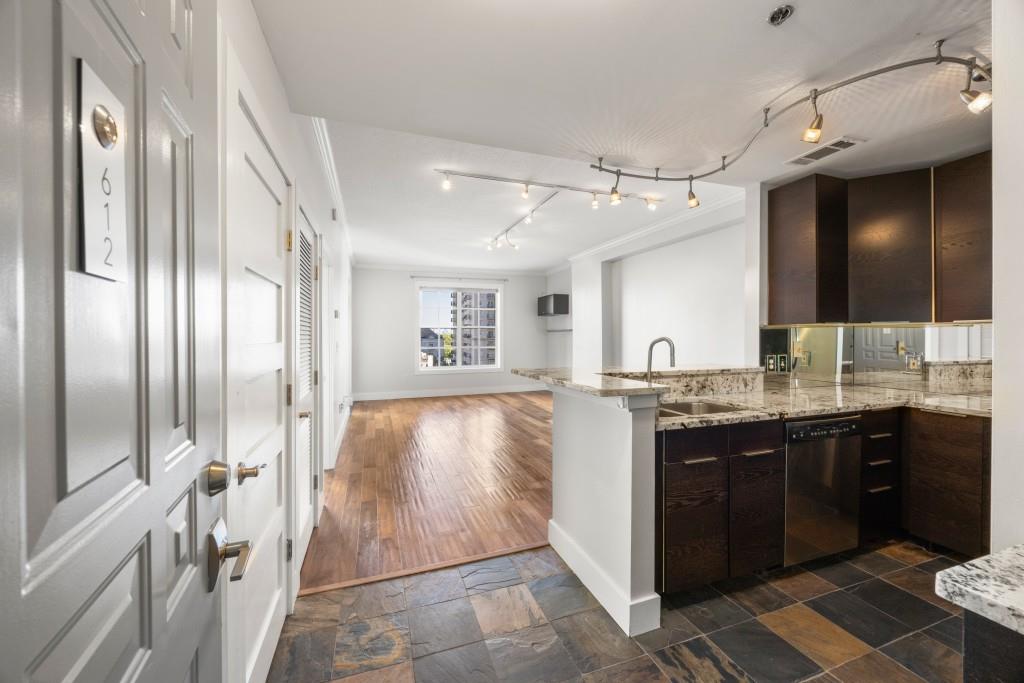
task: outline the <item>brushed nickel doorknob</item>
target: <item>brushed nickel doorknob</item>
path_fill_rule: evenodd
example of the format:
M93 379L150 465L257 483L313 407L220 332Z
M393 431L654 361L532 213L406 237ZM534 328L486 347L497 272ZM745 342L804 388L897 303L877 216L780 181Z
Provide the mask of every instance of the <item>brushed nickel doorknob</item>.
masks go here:
M244 462L240 462L237 467L237 478L239 485L243 484L245 479L259 476L261 470L266 468L266 462L257 466L246 466Z

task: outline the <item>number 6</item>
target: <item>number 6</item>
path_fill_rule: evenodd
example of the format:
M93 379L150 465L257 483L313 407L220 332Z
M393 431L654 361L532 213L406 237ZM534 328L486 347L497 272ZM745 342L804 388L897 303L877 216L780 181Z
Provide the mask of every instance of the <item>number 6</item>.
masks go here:
M104 194L108 196L111 194L112 190L111 183L108 177L109 168L105 168L101 180L101 188Z

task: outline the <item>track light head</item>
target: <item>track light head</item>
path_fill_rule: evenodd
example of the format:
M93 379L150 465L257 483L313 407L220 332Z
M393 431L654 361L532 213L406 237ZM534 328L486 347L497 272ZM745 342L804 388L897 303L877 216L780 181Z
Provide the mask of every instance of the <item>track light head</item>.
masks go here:
M960 100L966 104L969 111L975 114L980 114L988 110L992 105L993 100L991 92L987 91L980 91L972 89L965 89L960 92Z
M448 173L444 174L444 179L441 186L443 190L447 191L452 189L452 184Z
M801 140L815 145L820 141L822 133L823 121L823 117L819 112L817 106L817 89L811 91L810 98L814 113L814 117L811 123L803 133Z
M493 251L494 247L494 243L495 242L491 241L487 243L486 248L487 251Z
M657 202L649 198L645 198L645 203L649 211L657 211Z
M512 248L517 251L519 250L519 246L516 242L515 244L512 244Z
M531 224L533 221L533 213L531 210L526 216L524 220L525 225L526 224Z
M594 210L598 210L600 205L596 193L592 193L592 197L591 208Z
M528 199L529 195L529 184L524 184L523 189L521 193L521 198L526 199Z
M688 208L695 208L699 206L700 202L697 196L693 190L693 175L691 174L688 179L689 180L688 203Z
M609 205L616 206L622 203L621 195L618 190L617 187L613 187L610 194L609 199Z

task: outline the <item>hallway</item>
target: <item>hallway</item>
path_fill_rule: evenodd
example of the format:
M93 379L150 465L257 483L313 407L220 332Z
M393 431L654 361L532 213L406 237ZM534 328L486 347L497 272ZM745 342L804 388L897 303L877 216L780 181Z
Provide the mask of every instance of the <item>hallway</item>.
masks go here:
M520 393L359 402L354 406L336 468L327 475L325 511L313 535L301 574L301 594L472 561L546 544L551 507L551 395L545 391Z

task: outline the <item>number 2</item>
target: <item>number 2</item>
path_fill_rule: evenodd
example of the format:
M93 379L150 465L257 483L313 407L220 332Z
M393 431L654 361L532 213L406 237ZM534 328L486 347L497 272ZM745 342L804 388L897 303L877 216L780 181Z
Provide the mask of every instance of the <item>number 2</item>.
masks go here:
M104 264L113 268L114 264L110 260L112 253L113 247L113 243L110 237L104 237L104 242L107 246L107 252L104 258Z

